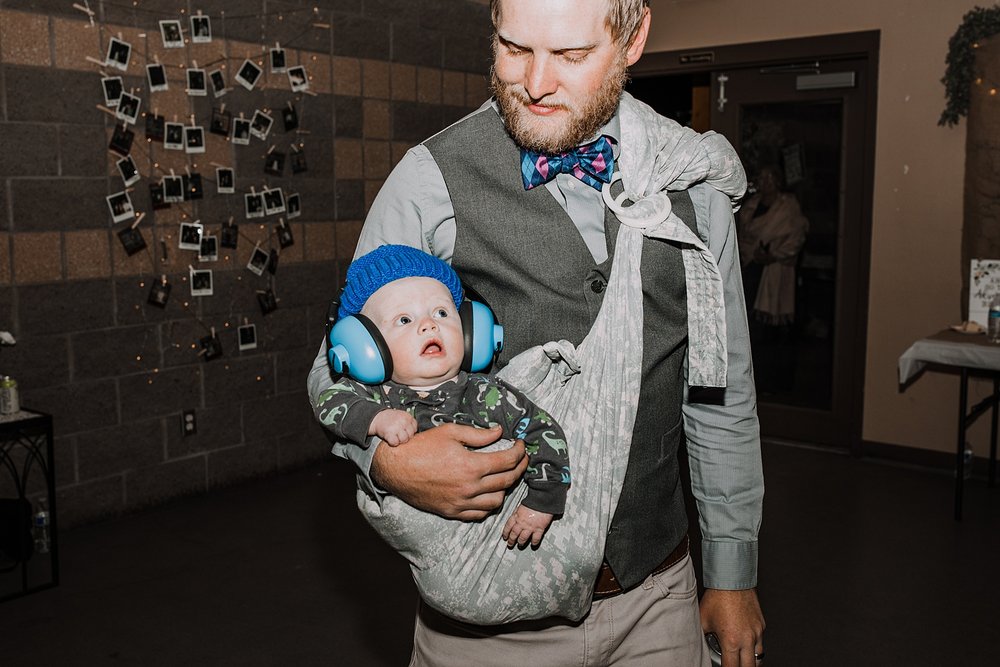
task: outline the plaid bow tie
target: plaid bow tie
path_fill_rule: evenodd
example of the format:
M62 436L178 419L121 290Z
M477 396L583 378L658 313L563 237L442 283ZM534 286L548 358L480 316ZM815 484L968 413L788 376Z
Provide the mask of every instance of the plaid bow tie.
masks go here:
M528 190L552 180L559 173L571 174L584 183L598 190L602 189L602 183L610 182L614 168L614 160L612 142L608 137L603 135L597 140L563 153L550 156L521 149L521 171L525 189Z

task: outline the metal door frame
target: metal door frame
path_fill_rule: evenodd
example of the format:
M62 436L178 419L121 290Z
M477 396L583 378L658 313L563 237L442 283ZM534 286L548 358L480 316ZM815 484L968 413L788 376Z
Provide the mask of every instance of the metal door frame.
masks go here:
M871 244L877 114L878 63L880 31L857 32L651 53L645 54L629 71L633 78L707 73L724 68L738 69L782 65L813 60L865 59L869 73L860 84L864 97L861 197L861 205L857 244L857 256L853 265L838 268L844 271L856 270L856 279L852 287L857 310L853 327L842 332L851 339L851 347L856 353L855 363L844 372L846 414L850 423L845 429L843 447L856 457L861 455L862 442L864 379L867 351L867 323ZM711 90L716 93L714 82Z

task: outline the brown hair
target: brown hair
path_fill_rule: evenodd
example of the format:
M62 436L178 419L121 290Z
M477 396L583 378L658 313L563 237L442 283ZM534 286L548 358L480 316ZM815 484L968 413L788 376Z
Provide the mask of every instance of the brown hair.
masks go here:
M628 47L639 28L643 18L645 8L649 5L649 0L605 0L608 4L608 12L606 22L613 41L623 47ZM491 17L495 32L501 18L501 0L490 0Z

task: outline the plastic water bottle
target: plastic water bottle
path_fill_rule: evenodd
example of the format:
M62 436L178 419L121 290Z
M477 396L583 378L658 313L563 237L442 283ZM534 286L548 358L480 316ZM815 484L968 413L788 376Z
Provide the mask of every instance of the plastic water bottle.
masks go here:
M987 332L988 340L993 343L1000 343L1000 294L996 294L991 301L989 306Z
M43 497L38 499L38 508L33 517L34 541L36 553L48 553L50 549L49 524L50 522L47 507L47 499Z

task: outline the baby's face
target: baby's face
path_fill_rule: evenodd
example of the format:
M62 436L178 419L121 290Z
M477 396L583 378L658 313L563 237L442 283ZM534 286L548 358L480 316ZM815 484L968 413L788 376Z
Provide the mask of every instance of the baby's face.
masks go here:
M396 280L383 286L368 299L362 311L380 330L392 355L393 367L392 380L416 388L430 388L454 377L459 371L464 355L464 342L461 322L450 291L440 281L423 277L412 277Z

